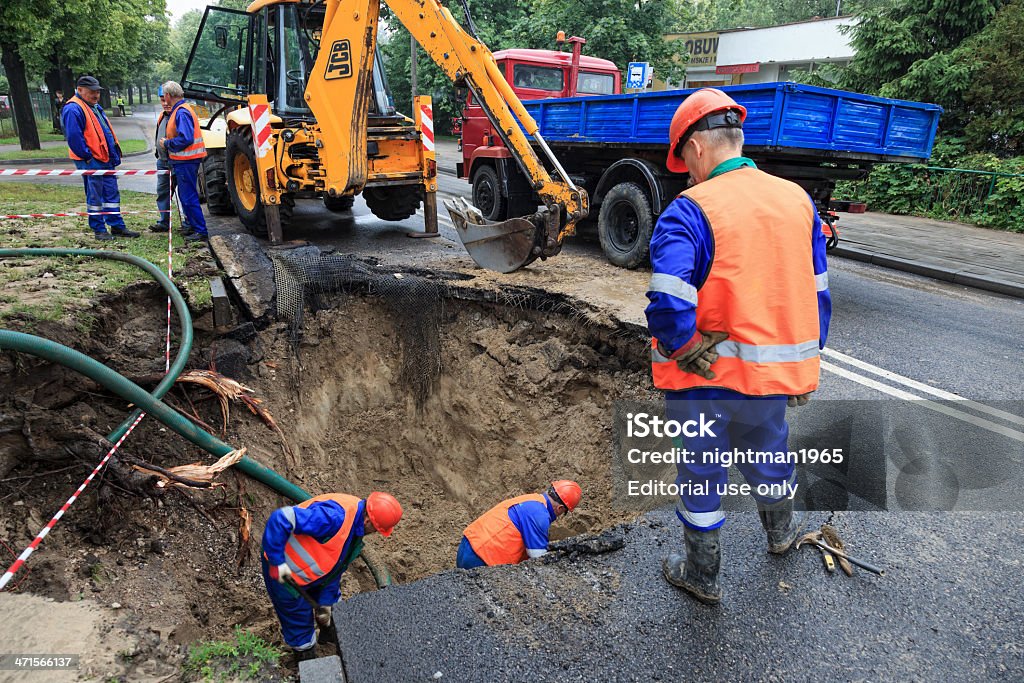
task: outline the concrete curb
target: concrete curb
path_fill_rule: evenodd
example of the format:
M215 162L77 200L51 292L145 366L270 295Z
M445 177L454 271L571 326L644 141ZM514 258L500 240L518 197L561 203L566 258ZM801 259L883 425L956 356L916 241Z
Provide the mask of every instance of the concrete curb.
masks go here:
M840 245L830 251L829 255L850 259L931 278L1024 299L1024 285L1009 282L992 277L969 272L965 270L944 267L915 260L884 254L875 253L854 247Z

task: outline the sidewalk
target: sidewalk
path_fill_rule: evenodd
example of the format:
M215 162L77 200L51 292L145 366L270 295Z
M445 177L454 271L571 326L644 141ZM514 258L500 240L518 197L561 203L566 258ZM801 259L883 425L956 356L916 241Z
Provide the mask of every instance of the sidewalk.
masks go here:
M993 230L960 223L878 213L855 214L839 213L840 243L830 254L954 283L1024 298L1024 234ZM462 160L455 141L438 139L435 144L439 172L455 175L455 163Z
M856 214L840 213L839 224L840 243L830 254L964 285L1024 298L1024 234L988 229L965 224L910 216L901 216L879 213Z
M114 131L120 140L135 139L145 140L147 144L147 151L151 151L151 143L155 129L155 113L149 111L141 112L137 110L130 117L110 117L109 120ZM41 142L41 149L56 149L61 151L54 158L63 162L67 162L66 153L67 148L65 140ZM20 144L0 144L0 153L20 151ZM32 162L36 164L46 159L36 159Z

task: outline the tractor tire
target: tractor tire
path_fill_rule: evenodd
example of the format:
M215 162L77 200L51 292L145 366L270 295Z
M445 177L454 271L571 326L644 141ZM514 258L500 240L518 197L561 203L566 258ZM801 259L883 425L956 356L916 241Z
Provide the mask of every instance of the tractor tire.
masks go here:
M213 215L227 216L235 214L227 184L227 175L225 163L225 150L208 150L207 156L202 163L201 184L209 212Z
M497 171L492 165L484 164L477 168L473 175L472 188L472 203L481 213L485 219L493 221L504 221L507 217L508 202L502 191Z
M643 265L648 261L652 233L654 224L651 203L643 189L637 184L630 182L623 182L611 188L603 199L598 220L598 230L601 247L609 261L615 265L629 269L634 269Z
M350 196L332 197L324 193L323 198L323 203L326 209L335 213L352 210L355 198L354 195Z
M362 193L363 198L373 215L383 220L392 221L400 221L415 215L423 199L423 193L422 186L410 186L405 186L365 188Z
M257 174L257 163L249 127L238 127L228 132L225 151L225 165L229 195L235 212L247 230L256 237L267 238L269 232ZM282 193L279 208L282 231L286 229L291 219L294 207L294 199L289 193Z

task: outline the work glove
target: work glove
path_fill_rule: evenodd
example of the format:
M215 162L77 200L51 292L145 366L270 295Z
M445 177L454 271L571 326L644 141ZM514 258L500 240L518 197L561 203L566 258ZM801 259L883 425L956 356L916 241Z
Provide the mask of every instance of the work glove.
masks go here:
M811 393L814 392L809 392L799 395L793 396L789 396L787 400L787 407L796 407L805 405L809 402Z
M663 355L675 361L681 370L700 376L706 379L714 379L716 375L709 367L720 357L716 350L716 345L728 338L728 333L720 331L698 331L701 336L700 342L681 354L677 351L675 357L665 352L664 348L659 348Z
M285 563L279 565L270 567L268 572L271 578L282 584L284 584L291 579L293 573L289 566Z
M330 606L320 606L315 611L315 618L318 625L324 628L328 627L331 622L332 612Z

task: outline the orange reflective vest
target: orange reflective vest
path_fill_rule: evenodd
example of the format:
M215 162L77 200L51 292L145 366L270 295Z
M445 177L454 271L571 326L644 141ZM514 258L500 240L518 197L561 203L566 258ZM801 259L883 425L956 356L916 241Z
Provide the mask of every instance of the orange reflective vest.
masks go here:
M361 501L359 497L343 494L324 494L311 498L294 507L307 508L312 504L321 501L335 501L344 508L345 516L342 526L334 536L326 542L322 543L310 536L299 534L290 535L285 546L285 561L293 573L292 580L299 585L306 585L319 579L331 572L340 561L358 513L358 505ZM294 528L295 518L291 507L281 508L285 515L292 523Z
M527 559L527 551L522 536L509 517L508 511L512 506L529 501L535 501L547 505L545 497L541 494L528 494L503 501L485 513L466 528L464 535L478 556L489 566L518 563Z
M166 136L169 141L177 136L176 119L178 109L184 109L191 116L193 124L193 141L189 146L178 152L174 152L168 149L169 160L180 161L189 161L200 160L206 157L205 145L197 116L188 104L184 102L172 110L169 117Z
M86 145L95 159L101 162L109 162L110 154L102 126L98 117L91 106L76 95L69 98L68 103L76 103L83 111L86 121L84 129L84 137ZM69 148L69 158L76 160L83 160L78 156ZM115 144L120 144L111 126L110 131Z
M818 284L814 271L812 251L813 208L805 191L795 184L752 168L742 168L722 174L681 193L697 204L709 222L714 240L714 257L706 279L697 291L696 324L698 331L727 331L730 337L716 346L720 359L711 367L716 376L712 381L684 371L658 351L656 338L652 340L652 373L655 386L664 390L682 390L699 387L720 387L755 396L803 394L817 389L819 376L819 324L817 294Z

